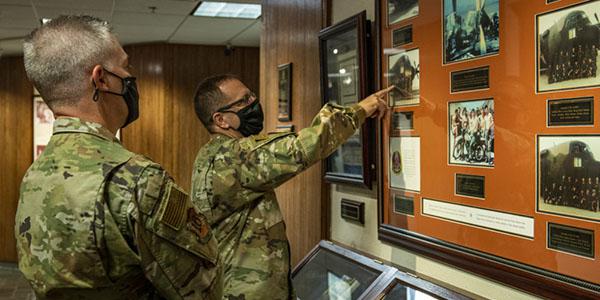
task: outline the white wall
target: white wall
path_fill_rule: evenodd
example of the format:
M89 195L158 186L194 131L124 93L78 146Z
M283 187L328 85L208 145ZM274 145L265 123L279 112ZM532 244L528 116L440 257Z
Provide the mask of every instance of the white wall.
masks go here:
M385 244L378 240L377 227L377 199L376 192L354 188L348 186L331 184L331 239L359 250L406 268L421 276L446 286L453 286L483 298L496 299L536 299L536 297L458 269L391 245ZM368 19L374 20L374 2L370 0L332 0L332 25L366 9ZM365 203L365 226L343 220L340 216L340 205L343 198ZM387 2L382 0L382 4Z

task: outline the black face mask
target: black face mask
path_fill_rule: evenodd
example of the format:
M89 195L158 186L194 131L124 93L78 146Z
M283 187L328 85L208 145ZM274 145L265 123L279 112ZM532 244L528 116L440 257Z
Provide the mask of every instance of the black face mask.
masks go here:
M123 78L116 74L105 69L106 72L120 79L122 83L123 89L121 93L118 93L110 91L104 91L104 92L115 95L122 96L127 106L128 110L128 115L126 120L124 124L121 128L125 127L134 121L139 118L139 94L137 89L136 78L131 76ZM97 100L97 95L98 91L96 88L96 93L94 96L94 100Z
M225 107L218 110L218 112L230 112L236 114L240 120L240 126L236 129L245 137L246 137L260 133L262 131L263 127L264 116L262 108L258 99L257 98L254 102L247 106L237 112L225 110L230 107Z

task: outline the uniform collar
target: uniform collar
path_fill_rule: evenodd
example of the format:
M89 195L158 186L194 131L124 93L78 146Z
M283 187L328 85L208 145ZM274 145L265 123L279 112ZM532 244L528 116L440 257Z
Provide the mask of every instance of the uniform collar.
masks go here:
M212 140L225 140L234 139L233 137L226 135L222 133L213 133L211 137Z
M82 120L78 118L70 117L60 117L54 121L53 130L53 134L64 133L84 133L91 134L106 140L116 142L120 142L111 132L100 124L94 122L90 122Z

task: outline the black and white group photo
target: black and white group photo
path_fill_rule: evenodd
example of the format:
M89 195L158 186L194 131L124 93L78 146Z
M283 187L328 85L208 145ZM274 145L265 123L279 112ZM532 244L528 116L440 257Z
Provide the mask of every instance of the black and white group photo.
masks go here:
M600 136L581 135L583 136L538 136L538 207L540 211L549 212L578 217L600 219L599 207L600 193L600 162L595 159L600 153Z
M443 9L444 17L443 22L444 44L444 63L448 63L470 59L495 54L499 52L500 45L499 36L499 0L443 0Z
M449 163L454 164L469 165L489 167L494 167L494 99L486 99L484 100L477 100L454 102L449 102Z
M598 65L598 50L600 46L600 27L598 13L600 13L600 1L592 1L591 3L583 4L537 16L537 54L538 92L596 86L600 85L600 79L597 75Z

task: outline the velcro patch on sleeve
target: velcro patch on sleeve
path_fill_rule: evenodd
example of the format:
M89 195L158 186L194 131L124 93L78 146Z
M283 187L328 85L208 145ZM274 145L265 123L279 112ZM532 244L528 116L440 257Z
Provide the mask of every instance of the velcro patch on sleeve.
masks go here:
M187 194L174 185L171 185L169 195L167 200L166 207L160 219L160 222L178 231L181 229L186 220L187 214L188 203Z

